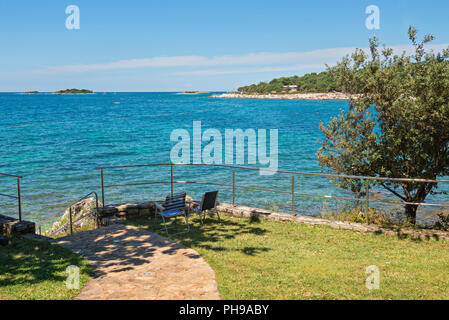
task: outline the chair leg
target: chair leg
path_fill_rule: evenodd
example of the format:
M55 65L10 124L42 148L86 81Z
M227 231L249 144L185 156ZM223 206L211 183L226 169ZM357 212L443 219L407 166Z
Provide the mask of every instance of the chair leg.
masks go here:
M204 225L202 214L202 212L200 211L198 211L198 214L200 218L201 224L202 225Z
M218 222L221 223L221 219L217 208L215 208L216 213L218 217Z
M185 218L187 226L188 231L187 232L191 231L190 230L190 227L188 221L188 214L185 213Z
M154 205L154 218L153 216L154 220L157 220L158 211L158 207L157 209L156 205Z
M165 229L167 236L168 234L168 230L165 219L164 215L162 213L162 217Z

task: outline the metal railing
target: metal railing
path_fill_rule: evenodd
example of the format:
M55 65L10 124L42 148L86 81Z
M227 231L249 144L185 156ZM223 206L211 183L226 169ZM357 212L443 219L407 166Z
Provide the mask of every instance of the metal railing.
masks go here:
M4 194L0 194L0 196L6 197L8 198L17 199L18 205L18 209L19 221L22 221L22 207L21 198L20 179L21 179L24 177L15 175L0 173L0 176L3 176L17 179L17 196L10 195Z
M156 184L171 184L171 194L173 194L174 184L200 184L227 187L232 188L232 205L236 206L236 189L247 189L252 190L278 193L291 195L291 209L293 214L296 214L295 207L295 196L311 197L352 201L365 201L365 209L368 213L370 202L383 203L397 205L414 205L436 207L445 207L449 208L449 204L419 203L400 201L393 201L381 199L374 199L370 198L370 184L374 181L397 182L434 183L449 183L449 180L436 180L408 178L393 178L328 174L265 169L266 168L256 168L226 165L212 164L153 164L131 165L101 167L95 168L101 171L101 182L102 202L104 208L105 202L105 188L112 188L130 186L136 186ZM310 176L323 177L337 179L358 179L364 181L365 191L365 198L348 197L302 193L295 191L295 176ZM141 167L155 167L157 166L170 166L170 181L155 181L127 184L104 185L104 171L108 169L138 168ZM236 170L263 171L291 175L291 191L286 191L261 188L257 187L240 185L236 184ZM178 181L174 180L174 166L205 166L218 167L232 169L232 184L227 184L211 182L185 181Z
M98 196L96 192L90 192L90 193L81 198L76 201L73 202L68 206L46 219L38 223L37 224L39 230L39 234L42 235L42 225L53 219L62 213L69 209L69 219L70 235L73 235L73 224L85 218L87 216L83 216L76 220L77 221L72 221L72 207L76 204L83 200L87 199L89 196L93 195L95 196L96 204L96 214L98 214L98 210L99 206ZM53 232L57 233L66 227L63 225L58 229ZM95 221L95 227L99 229L99 224L96 216Z

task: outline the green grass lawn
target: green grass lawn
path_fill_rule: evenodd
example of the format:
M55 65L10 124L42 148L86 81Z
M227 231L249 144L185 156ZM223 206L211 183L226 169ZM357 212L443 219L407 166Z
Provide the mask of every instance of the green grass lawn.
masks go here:
M193 218L193 225L190 233L170 237L196 250L211 266L215 271L220 293L223 299L449 299L449 242L432 240L420 241L370 233L361 233L322 226L314 226L290 222L261 221L224 216L221 224L217 223L215 218L208 218L202 228L197 217ZM380 269L380 290L370 290L366 289L365 282L367 277L366 266L375 265ZM154 232L161 227L160 220L139 219L125 222ZM173 232L186 230L179 217ZM157 232L165 236L164 231Z
M88 276L91 271L87 261L73 253L69 250L56 245L43 241L36 241L20 238L13 238L11 245L0 247L0 300L26 300L49 299L53 300L68 299L72 299L79 294L80 290L75 290L67 289L66 284L67 275L66 268L70 265L74 265L80 267L80 288L88 280Z

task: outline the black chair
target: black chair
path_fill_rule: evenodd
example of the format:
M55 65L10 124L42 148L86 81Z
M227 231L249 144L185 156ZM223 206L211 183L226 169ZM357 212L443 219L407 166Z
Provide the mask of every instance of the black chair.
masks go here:
M204 219L206 216L207 211L213 211L217 214L218 220L220 223L221 221L218 210L217 210L216 206L218 195L218 191L212 191L210 192L206 192L203 196L200 204L193 202L191 202L191 210L198 213L201 221L202 226L203 224L203 216L202 216L204 213Z

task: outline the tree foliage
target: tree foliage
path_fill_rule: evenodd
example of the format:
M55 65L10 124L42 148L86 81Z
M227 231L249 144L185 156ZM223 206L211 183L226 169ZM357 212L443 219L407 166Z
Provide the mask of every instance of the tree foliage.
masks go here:
M411 55L405 52L396 56L391 48L380 48L377 38L371 38L369 54L358 48L351 56L346 56L336 66L328 68L346 94L361 94L351 99L348 111L343 111L326 126L320 123L320 127L325 136L317 155L320 164L339 174L374 176L397 178L411 178L432 179L449 174L449 48L440 52L426 51L425 45L435 38L431 35L426 35L422 41L417 41L417 30L410 26L408 34L414 49ZM418 205L410 204L424 202L427 196L437 188L437 184L425 182L386 182L375 182L405 202L405 212L409 222L415 224ZM340 186L356 191L361 191L361 182L357 180L338 181Z

